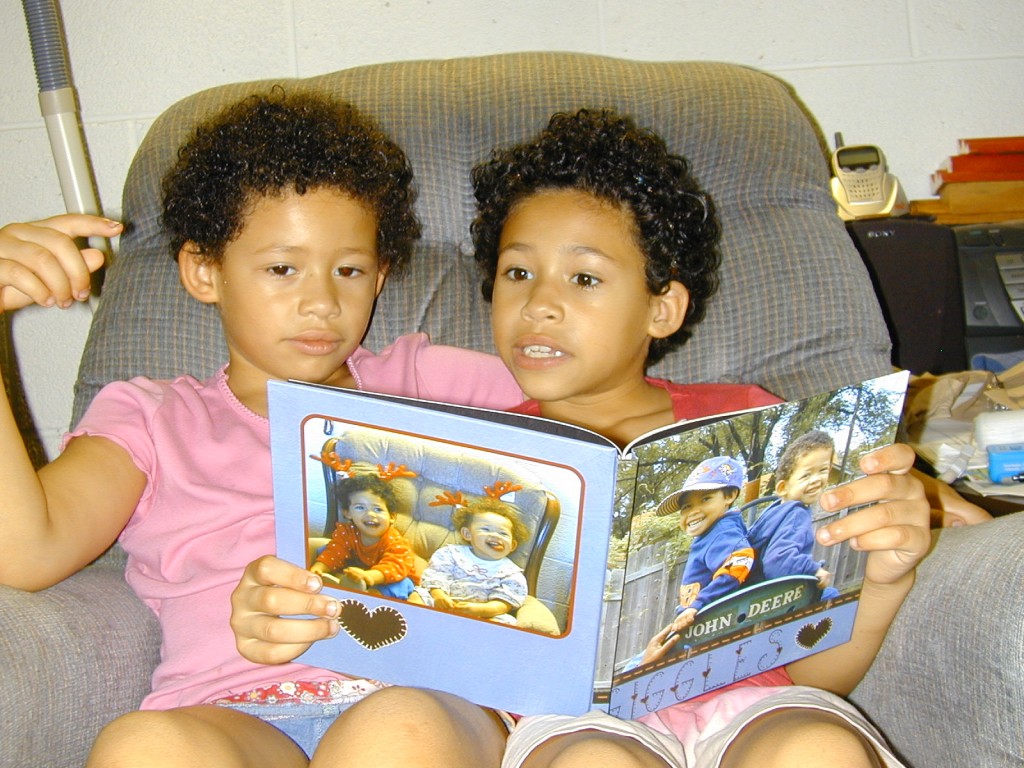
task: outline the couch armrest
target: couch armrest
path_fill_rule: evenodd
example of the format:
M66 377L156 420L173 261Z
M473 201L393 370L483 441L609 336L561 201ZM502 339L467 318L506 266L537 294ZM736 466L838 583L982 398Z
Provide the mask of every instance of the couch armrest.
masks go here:
M1024 766L1024 558L1020 552L1024 537L1024 513L1015 513L980 525L945 529L936 534L935 547L919 567L917 580L893 624L880 653L867 675L850 697L881 729L893 748L914 768L941 766L945 768L1003 768Z
M99 730L116 716L135 709L149 689L151 674L159 658L160 632L152 612L136 598L124 580L123 571L117 564L97 563L49 589L34 594L0 586L0 667L3 671L5 693L0 702L0 768L42 764L58 768L81 766Z

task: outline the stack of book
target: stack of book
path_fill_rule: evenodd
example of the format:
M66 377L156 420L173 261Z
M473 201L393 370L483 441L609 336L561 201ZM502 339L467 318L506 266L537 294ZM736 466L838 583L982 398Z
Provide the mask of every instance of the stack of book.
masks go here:
M938 198L911 202L911 214L933 216L938 223L958 224L1005 221L1024 218L1024 136L963 139L959 140L959 153L948 158L931 176L932 191Z

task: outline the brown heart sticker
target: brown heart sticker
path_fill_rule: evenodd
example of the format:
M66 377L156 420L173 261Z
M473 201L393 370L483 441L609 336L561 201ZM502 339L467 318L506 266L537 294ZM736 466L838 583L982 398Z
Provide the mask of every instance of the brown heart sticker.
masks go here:
M806 624L798 630L796 637L797 644L806 649L811 649L825 637L832 630L832 622L831 618L827 617L815 624Z
M407 634L407 624L405 618L394 608L387 606L380 606L371 611L361 602L354 600L342 600L338 622L346 632L368 650L376 650L398 642Z

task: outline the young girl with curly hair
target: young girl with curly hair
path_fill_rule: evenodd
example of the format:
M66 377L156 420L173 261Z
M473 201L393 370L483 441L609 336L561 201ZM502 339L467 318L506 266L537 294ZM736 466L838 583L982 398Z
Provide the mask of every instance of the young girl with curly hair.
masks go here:
M100 733L88 765L305 766L315 751L318 762L370 763L396 739L385 731L368 734L366 744L332 738L330 726L347 706L382 686L299 664L269 666L252 662L239 654L230 622L231 596L245 567L275 549L266 386L269 379L293 379L498 407L521 401L520 392L496 357L430 345L424 335L406 337L378 355L359 346L385 278L402 271L420 230L413 212L412 173L403 151L353 107L316 96L276 92L246 98L202 123L183 146L164 184L164 218L183 287L193 298L218 310L228 348L227 364L206 382L185 375L168 382L139 378L106 386L64 443L62 454L36 474L15 423L5 394L0 390L0 583L27 590L43 589L78 571L118 540L127 552L126 580L161 621L162 655L141 710L119 718ZM92 216L69 215L0 229L0 312L32 304L64 307L89 297L89 274L102 264L99 251L78 248L72 238L117 235L121 224ZM484 756L498 754L505 735L497 732L493 745L474 736L493 722L489 715L461 701L425 694L414 699L416 714L440 733L436 744L406 733L441 765L475 764ZM314 627L325 634L338 624L326 614ZM317 589L320 577L303 572Z
M492 328L497 351L530 399L516 410L585 426L622 445L652 429L682 420L778 401L756 386L674 383L646 377L647 367L687 338L717 287L719 230L712 201L698 185L685 159L671 152L660 137L608 109L555 115L536 139L497 152L473 174L479 213L473 227L476 258L485 271L484 294L492 303ZM835 693L850 692L870 665L928 547L928 506L921 483L908 474L914 454L904 445L873 453L863 467L871 476L824 494L821 505L833 510L855 503L876 503L822 529L819 540L828 545L849 539L870 554L853 641L695 699L677 703L630 722L595 711L578 718L555 715L522 718L508 740L505 766L652 766L900 765L870 724ZM651 640L644 660L656 660L673 645L665 631Z

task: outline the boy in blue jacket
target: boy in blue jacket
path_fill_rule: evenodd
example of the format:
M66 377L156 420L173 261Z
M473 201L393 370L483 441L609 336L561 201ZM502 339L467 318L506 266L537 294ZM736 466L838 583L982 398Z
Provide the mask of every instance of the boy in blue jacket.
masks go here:
M831 585L833 576L813 554L815 535L811 509L829 484L835 446L830 435L822 430L812 430L795 439L783 452L776 471L775 492L779 499L766 509L749 528L749 539L757 555L751 582L795 575L808 575L816 578L824 600L839 595Z
M745 474L743 464L733 457L724 456L703 460L688 476L681 489L663 500L658 509L659 516L679 510L681 530L694 537L679 590L680 601L672 627L675 632L680 632L692 623L698 611L705 606L739 588L746 582L754 565L754 550L748 538L746 527L738 510L733 505L743 485Z

